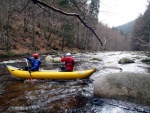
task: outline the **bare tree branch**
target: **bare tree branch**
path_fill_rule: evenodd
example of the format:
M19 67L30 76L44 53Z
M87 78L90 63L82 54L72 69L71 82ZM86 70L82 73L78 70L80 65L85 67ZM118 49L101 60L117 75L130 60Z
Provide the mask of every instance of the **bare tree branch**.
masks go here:
M27 7L30 2L30 0L29 0L25 6L23 8L20 13L22 13L23 10Z
M104 44L99 38L93 29L84 22L79 15L80 14L72 13L68 13L56 8L52 6L50 6L47 4L38 0L31 0L33 3L38 5L39 4L51 9L56 12L60 13L67 16L74 16L78 18L83 25L84 23L84 27L85 26L92 31L92 32L99 41L102 47Z
M77 9L81 12L83 16L83 21L85 19L85 15L84 14L77 5L74 1L71 0L69 1L75 5L76 8L77 6Z

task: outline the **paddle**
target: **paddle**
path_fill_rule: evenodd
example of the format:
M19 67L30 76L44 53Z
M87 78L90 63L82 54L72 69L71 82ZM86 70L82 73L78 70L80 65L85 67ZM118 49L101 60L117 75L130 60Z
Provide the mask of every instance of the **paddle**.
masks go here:
M28 71L30 75L30 80L32 80L33 79L30 71L29 72L29 67L28 60L26 58L27 68L28 66Z

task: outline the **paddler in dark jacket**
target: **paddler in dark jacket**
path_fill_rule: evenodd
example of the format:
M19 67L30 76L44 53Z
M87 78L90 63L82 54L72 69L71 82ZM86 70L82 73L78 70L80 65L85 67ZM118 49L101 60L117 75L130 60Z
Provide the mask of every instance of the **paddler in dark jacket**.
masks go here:
M27 71L39 71L40 66L41 62L39 58L38 59L38 54L34 54L31 56L34 56L30 58L26 57L23 58L25 58L30 62L31 66L32 67L27 67L30 69Z

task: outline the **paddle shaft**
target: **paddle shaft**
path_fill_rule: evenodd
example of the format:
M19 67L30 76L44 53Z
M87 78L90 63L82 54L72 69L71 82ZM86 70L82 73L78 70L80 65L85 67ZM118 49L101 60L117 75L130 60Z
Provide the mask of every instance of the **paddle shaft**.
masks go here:
M28 71L30 75L30 79L31 81L32 77L30 70L29 72L29 67L28 60L26 58L27 68L28 66Z

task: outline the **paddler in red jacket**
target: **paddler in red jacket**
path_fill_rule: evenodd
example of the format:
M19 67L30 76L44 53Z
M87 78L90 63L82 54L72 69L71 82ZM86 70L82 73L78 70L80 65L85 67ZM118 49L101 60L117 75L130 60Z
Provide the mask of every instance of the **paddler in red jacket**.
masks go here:
M74 65L75 62L73 57L71 57L71 53L67 53L64 57L61 57L61 62L65 62L65 67L61 67L61 70L64 71L69 71L67 72L73 71Z

